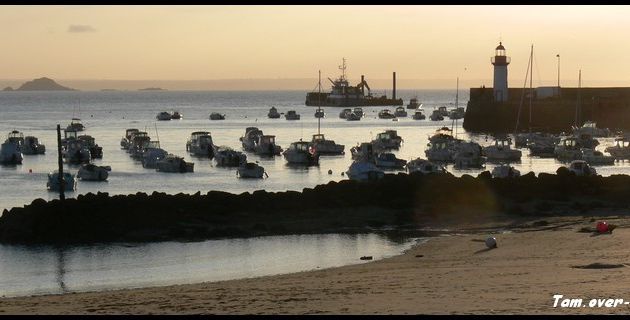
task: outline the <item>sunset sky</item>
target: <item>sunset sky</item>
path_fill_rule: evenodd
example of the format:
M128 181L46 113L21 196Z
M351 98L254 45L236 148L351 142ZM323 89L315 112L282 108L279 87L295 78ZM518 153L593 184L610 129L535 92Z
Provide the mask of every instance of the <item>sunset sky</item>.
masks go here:
M457 76L465 86L493 85L490 58L501 39L512 61L509 67L510 87L522 87L531 44L535 44L534 85L556 85L558 54L560 54L561 84L572 87L577 84L578 70L582 69L584 86L630 86L630 45L626 39L630 26L630 6L371 6L367 5L337 6L96 6L76 6L2 6L0 13L0 37L3 41L0 63L0 79L30 79L45 76L55 79L179 80L315 78L320 68L323 78L336 76L342 56L348 60L348 75L354 84L362 73L369 79L389 79L395 70L403 88L405 79L419 79L431 84L452 83Z

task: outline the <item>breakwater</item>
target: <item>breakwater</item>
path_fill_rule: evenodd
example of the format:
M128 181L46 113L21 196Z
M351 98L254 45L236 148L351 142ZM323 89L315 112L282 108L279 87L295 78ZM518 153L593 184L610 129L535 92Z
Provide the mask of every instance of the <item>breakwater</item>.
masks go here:
M630 176L625 175L578 177L561 167L557 174L531 173L512 179L493 179L487 171L476 177L465 175L459 178L451 175L389 174L379 181L367 183L344 180L297 191L277 192L256 191L252 193L233 194L213 190L207 193L169 195L161 193L110 196L106 193L88 194L64 201L36 199L29 205L4 211L0 221L0 242L33 244L46 243L83 243L129 241L195 240L230 237L245 237L269 235L325 233L352 233L372 231L385 226L399 228L416 228L450 222L493 220L498 217L528 217L564 214L580 214L596 208L628 208L630 204Z
M587 120L596 121L599 128L609 128L613 130L630 130L630 88L563 88L554 96L543 95L543 91L533 90L530 121L529 89L509 88L509 101L502 103L493 101L492 88L470 88L470 96L463 123L463 128L469 132L482 133L511 133L515 131L528 131L530 127L536 131L543 131L555 133L570 131L576 123L580 126ZM519 119L519 124L517 129L517 119ZM519 107L521 110L519 118Z

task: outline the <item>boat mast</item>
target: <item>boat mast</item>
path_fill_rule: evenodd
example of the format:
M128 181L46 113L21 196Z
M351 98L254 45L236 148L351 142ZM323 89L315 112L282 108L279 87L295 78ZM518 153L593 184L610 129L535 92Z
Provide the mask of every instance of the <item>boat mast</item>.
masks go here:
M530 79L529 102L529 132L531 135L531 129L532 113L532 109L533 89L532 85L533 75L533 44L531 45L530 58L531 61L530 66Z
M318 85L318 112L321 112L321 105L320 101L321 97L321 70L319 70ZM318 118L318 134L320 134L320 129L321 113L320 116ZM345 59L344 61L344 68L345 66Z
M514 132L515 135L518 131L519 123L520 125L521 112L524 100L526 87L527 82L530 71L530 65L532 62L532 54L530 54L530 57L526 71L526 76L524 82L522 94L520 103L518 111L516 124ZM533 44L532 46L532 53L533 51Z
M58 161L58 174L59 192L59 196L61 201L65 201L65 184L67 183L63 177L63 169L62 150L61 133L61 129L59 124L57 124L57 139Z

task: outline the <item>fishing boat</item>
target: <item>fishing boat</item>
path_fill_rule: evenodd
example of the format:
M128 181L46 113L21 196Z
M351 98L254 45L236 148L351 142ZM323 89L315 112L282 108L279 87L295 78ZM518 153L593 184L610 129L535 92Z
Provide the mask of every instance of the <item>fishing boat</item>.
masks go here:
M379 168L372 162L366 161L357 160L352 163L349 168L346 172L346 174L350 180L361 181L373 181L378 180L383 178L385 174L383 170Z
M609 153L616 159L622 160L626 159L630 159L630 139L623 135L619 135L614 140L614 145L606 148L605 151Z
M5 142L8 142L17 144L20 150L24 143L24 138L23 133L17 130L14 130L9 133Z
M123 149L127 149L130 147L132 135L138 132L139 132L139 130L134 128L129 128L131 129L126 129L125 133L125 137L124 135L121 140L120 145Z
M249 162L245 162L240 165L237 169L237 176L240 178L257 178L259 179L265 177L269 177L265 171L264 167L263 167L256 163Z
M66 141L65 149L62 152L65 159L67 163L72 164L77 164L90 163L92 157L89 149L87 145L84 141L77 139L71 138Z
M376 156L377 152L372 143L370 142L363 142L351 148L351 158L354 160L360 160L369 161L373 162L375 156Z
M520 171L511 166L507 164L502 164L493 168L491 174L493 178L512 178L519 177L520 175Z
M444 120L444 118L441 113L441 112L437 110L433 110L432 115L431 113L430 119L433 121L440 121Z
M216 112L212 112L209 117L210 120L225 120L225 114L221 114Z
M0 164L5 165L13 165L22 164L23 158L20 146L14 142L6 141L0 145Z
M353 113L352 110L353 109L345 108L347 109L343 109L339 114L339 118L344 119L346 119L348 115Z
M556 158L561 161L565 161L580 160L582 156L581 147L578 143L576 138L572 136L566 136L561 139L559 144L555 146L554 153Z
M172 118L172 114L164 111L165 112L160 112L156 115L156 119L160 121L170 121Z
M495 139L494 145L488 146L483 148L483 153L487 158L488 161L521 161L522 152L519 150L513 149L510 147L512 143L510 138L506 136L500 136Z
M413 113L415 114L411 117L415 120L425 120L426 118L426 117L421 110L417 110Z
M242 163L246 163L247 157L244 153L237 151L225 146L221 146L217 148L214 159L217 163L217 166L230 167L239 167Z
M320 90L307 93L305 104L307 106L325 106L342 107L365 106L394 106L403 105L402 99L388 98L384 95L380 96L373 95L369 86L362 75L361 82L355 86L351 86L348 81L346 75L346 59L343 57L343 62L339 69L343 72L336 80L328 79L332 84L332 91L327 93ZM393 94L395 97L395 72L394 75L394 85ZM364 90L367 89L367 94Z
M256 127L247 127L243 136L239 138L242 144L243 149L246 151L251 151L251 152L255 151L256 142L258 139L258 137L264 135L263 131Z
M597 174L596 169L591 167L586 161L582 160L575 160L570 163L568 170L578 176L593 176Z
M211 158L214 156L215 148L211 134L207 131L197 131L192 133L188 140L186 144L186 150L196 156L208 157Z
M300 115L295 112L297 111L293 110L290 110L285 113L285 119L288 120L300 120Z
M384 152L378 154L374 159L376 166L382 169L404 169L407 162L406 160L397 158L393 153L388 152Z
M352 112L352 114L353 114L359 118L361 118L365 115L363 109L360 107L355 107Z
M160 172L177 173L185 173L194 171L194 163L190 162L186 162L183 158L172 154L168 154L165 158L157 162L156 171Z
M281 117L280 113L278 112L276 108L272 106L269 110L268 114L268 118L272 119L276 119Z
M388 109L383 109L378 113L378 117L381 119L392 119L397 117Z
M85 164L80 167L77 173L77 177L82 180L87 181L106 181L111 170L111 166L97 166L93 164Z
M394 114L395 117L407 117L408 115L408 114L404 107L401 106L396 108Z
M462 142L457 144L453 157L454 167L457 169L476 169L483 168L485 161L482 155L482 147L478 144L474 142L470 141L468 142Z
M277 145L275 141L275 135L259 135L255 137L254 146L253 150L256 154L264 156L275 156L281 154L282 150L281 146Z
M446 169L441 165L421 158L417 158L408 162L405 167L407 172L411 174L417 172L423 174L435 174L446 173Z
M453 157L458 144L459 144L463 141L454 137L451 129L447 127L443 127L435 131L435 133L429 138L428 149L424 150L428 160L434 162L449 162L453 161Z
M169 153L165 150L159 147L159 141L151 141L148 145L143 151L141 160L143 168L156 169L157 167L157 163L164 159Z
M310 147L308 142L301 141L297 141L290 144L290 146L282 153L284 157L289 164L306 165L308 166L313 165L318 165L320 154L316 153L314 149Z
M321 118L325 117L325 113L323 109L317 109L315 113L314 114L315 117L317 118Z
M582 156L582 160L586 161L590 166L599 165L613 165L615 160L614 156L606 155L600 151L595 150L586 148L581 148Z
M417 109L419 108L421 104L418 101L417 97L413 97L415 98L411 98L409 104L407 105L407 109Z
M349 113L345 119L347 120L345 121L360 121L362 117L353 112Z
M85 130L85 126L81 123L81 119L77 118L73 118L72 117L71 122L67 127L66 130L75 131L83 131Z
M340 155L344 154L344 150L345 146L340 144L336 144L334 140L327 140L324 136L324 134L314 134L310 143L310 145L315 151L317 153L321 155Z
M449 118L453 120L460 119L464 118L465 114L465 110L464 107L457 107L453 110L449 111L448 116Z
M45 150L45 145L39 143L39 141L37 137L31 136L26 136L24 139L24 143L21 148L24 155L32 155L45 154L46 148Z
M437 110L439 114L443 117L447 117L449 114L449 113L446 106L439 106Z
M56 169L55 171L48 174L47 189L50 191L60 191L61 188L59 178L59 173ZM64 171L63 176L64 191L72 191L76 190L77 183L77 179L74 175Z
M375 148L381 150L395 149L399 149L403 141L402 137L398 136L397 131L395 130L387 130L384 132L378 133L375 139L371 141Z
M175 111L174 111L171 116L171 119L175 120L179 120L183 118L183 114L179 113L181 112Z
M77 139L83 141L87 147L90 152L92 160L93 159L99 159L103 157L103 153L102 148L96 143L94 138L92 136L88 135L82 135L77 137Z

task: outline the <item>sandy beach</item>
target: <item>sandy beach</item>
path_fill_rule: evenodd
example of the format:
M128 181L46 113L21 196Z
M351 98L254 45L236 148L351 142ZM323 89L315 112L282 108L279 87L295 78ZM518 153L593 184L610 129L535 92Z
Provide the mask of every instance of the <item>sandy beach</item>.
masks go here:
M0 313L5 314L423 314L513 314L628 313L630 306L565 308L553 307L555 294L562 294L566 298L582 298L585 305L593 298L630 299L623 278L630 277L629 258L626 245L630 239L630 218L611 217L597 218L619 226L613 233L597 235L580 229L595 227L595 219L590 217L559 217L534 220L506 231L486 231L437 237L416 246L402 255L374 262L337 268L266 277L199 284L99 292L0 299ZM483 241L489 234L497 238L498 248L488 250Z

